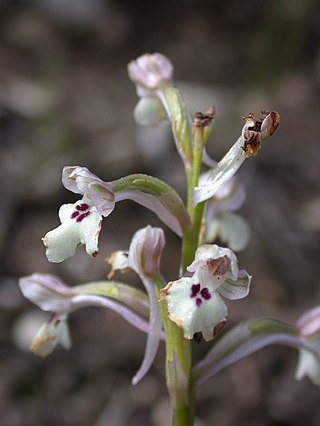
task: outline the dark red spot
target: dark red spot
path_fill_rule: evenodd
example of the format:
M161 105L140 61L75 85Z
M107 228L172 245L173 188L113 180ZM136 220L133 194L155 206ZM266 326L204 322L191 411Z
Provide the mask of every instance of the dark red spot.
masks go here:
M191 288L191 292L190 297L192 298L196 297L197 294L200 290L200 283L198 284L193 284Z
M90 212L88 212L81 214L78 218L77 216L76 222L80 222L86 217L90 215Z
M202 297L206 300L212 299L211 298L211 294L208 288L206 287L202 289L201 292L200 291Z
M196 306L199 307L201 306L202 302L203 301L199 298L196 298Z
M80 213L78 211L74 211L71 216L72 219L77 218L75 217L79 216Z
M79 211L85 211L89 209L89 205L85 203L82 203L78 205L77 204L76 209Z

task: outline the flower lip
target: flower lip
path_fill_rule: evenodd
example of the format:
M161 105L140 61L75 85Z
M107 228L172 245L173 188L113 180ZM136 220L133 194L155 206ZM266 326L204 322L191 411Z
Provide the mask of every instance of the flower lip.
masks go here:
M53 230L48 232L42 239L46 249L46 253L47 257L50 262L59 263L72 256L73 256L78 246L85 245L87 253L94 257L98 254L98 238L101 230L102 218L95 207L89 205L89 201L83 199L73 204L66 204L61 206L59 212L59 216L61 223L58 227Z

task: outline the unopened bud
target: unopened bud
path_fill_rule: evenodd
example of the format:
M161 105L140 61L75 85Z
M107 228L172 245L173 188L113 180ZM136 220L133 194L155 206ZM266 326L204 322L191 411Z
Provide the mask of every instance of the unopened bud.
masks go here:
M129 251L129 266L140 275L152 276L159 273L161 257L165 242L162 229L158 228L153 228L150 226L137 231L132 240Z
M172 64L169 59L165 56L159 53L152 54L145 54L141 56L135 60L130 62L128 66L128 71L130 79L136 84L144 87L150 90L156 90L163 83L172 79L173 72L173 68Z
M136 106L134 112L134 118L137 124L143 126L155 126L159 125L161 121L167 119L167 115L162 103L157 97L144 97L139 100Z

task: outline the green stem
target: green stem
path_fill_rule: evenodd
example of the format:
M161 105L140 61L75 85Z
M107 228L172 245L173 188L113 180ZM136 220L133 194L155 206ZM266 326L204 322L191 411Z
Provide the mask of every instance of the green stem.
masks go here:
M193 384L191 350L191 345L190 341L184 338L182 329L180 328L168 318L167 308L164 302L160 302L160 310L162 315L164 328L166 336L166 374L167 384L171 400L172 408L172 426L193 426L193 393L194 395ZM153 279L159 294L161 290L166 284L162 276L158 276Z
M160 302L160 307L163 319L166 336L166 373L167 383L172 405L172 426L193 426L193 419L194 384L192 372L191 342L183 337L183 330L169 319L166 306ZM193 143L192 164L192 168L186 168L186 173L188 189L187 192L187 210L191 219L192 227L184 230L182 245L182 266L183 272L192 262L198 245L202 219L204 203L199 204L195 207L192 202L193 189L198 183L202 162L202 155L205 137L203 128L193 126ZM166 283L158 279L158 290Z
M199 243L199 236L201 228L203 212L204 210L204 203L200 203L196 206L193 205L192 197L193 195L193 190L198 184L202 163L202 157L204 145L207 136L204 128L193 126L193 141L194 145L193 152L193 160L191 173L188 179L188 195L187 210L191 219L193 227L193 233L192 240L193 241L189 242L189 238L186 234L186 240L187 245L190 245L189 251L194 255ZM191 260L193 260L193 256Z

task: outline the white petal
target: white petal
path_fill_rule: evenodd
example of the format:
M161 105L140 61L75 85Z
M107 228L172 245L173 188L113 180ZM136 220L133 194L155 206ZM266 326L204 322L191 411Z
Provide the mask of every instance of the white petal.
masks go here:
M299 319L297 323L298 328L299 328L302 335L306 337L308 336L312 336L320 333L320 304L304 313Z
M134 118L137 124L143 126L158 126L162 120L167 119L167 115L161 101L156 97L144 97L139 100L134 110Z
M235 300L243 298L248 295L250 289L250 285L252 277L245 271L241 270L238 275L237 281L227 280L218 288L218 292L223 296L231 300Z
M108 275L108 279L111 279L114 275L116 271L120 271L124 274L128 269L129 271L128 258L128 251L117 251L113 253L112 253L110 257L106 259L107 263L111 265L112 269Z
M299 358L298 365L296 370L295 377L297 380L301 380L303 377L308 376L312 382L316 385L320 386L320 358L313 353L307 350L301 349L299 352Z
M215 292L210 292L210 299L204 300L199 293L199 297L191 297L191 290L193 283L192 278L181 278L180 280L169 283L162 291L163 299L167 300L167 306L170 319L176 323L179 327L183 328L185 338L189 339L193 338L194 333L201 331L206 341L211 340L214 336L214 328L220 323L226 320L227 312L227 307L219 295ZM197 299L202 300L197 305Z
M62 223L59 227L47 233L43 239L43 242L46 247L46 254L49 261L57 263L73 256L78 246L85 243L87 253L94 256L98 253L98 239L101 227L102 218L96 210L95 207L91 207L88 211L89 215L79 222L71 218L72 215L75 209L75 206L81 204L80 202L73 204L67 204L60 207L59 216Z
M207 180L204 184L194 188L193 195L193 201L194 205L207 200L213 196L237 171L240 167L246 158L244 154L243 148L245 140L243 136L241 135L234 145L230 149L227 153L218 164L212 171Z
M103 181L84 167L78 166L67 166L63 168L62 177L62 181L64 186L71 191L83 195L86 203L89 199L89 204L93 204L98 212L105 217L109 215L113 210L115 206L115 197L111 187L111 184Z
M45 311L54 312L62 312L60 313L68 312L70 308L71 299L74 294L73 288L68 287L56 276L49 274L44 274L36 273L29 276L21 278L19 281L19 285L22 292L25 297Z
M73 256L79 244L79 236L77 231L74 226L70 226L66 223L61 225L57 228L47 233L43 239L43 242L46 247L46 256L50 262L58 263L63 261L68 258Z
M40 329L33 339L30 349L35 354L42 357L45 357L51 353L55 348L59 344L65 348L65 349L69 349L71 345L71 342L68 325L65 316L59 316L61 317L52 318L42 325Z
M130 62L128 65L128 73L131 80L135 83L143 86L151 90L158 88L161 84L167 81L171 80L173 72L173 68L172 64L169 59L165 56L159 53L150 54L148 53L139 57L135 60Z
M214 241L214 239L218 238L224 243L232 250L237 252L242 250L247 247L250 239L250 229L246 221L240 216L234 213L229 212L225 212L217 217L208 225L207 234L206 238L208 242Z

